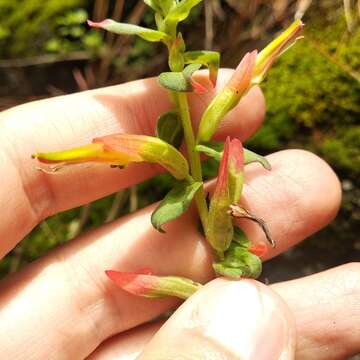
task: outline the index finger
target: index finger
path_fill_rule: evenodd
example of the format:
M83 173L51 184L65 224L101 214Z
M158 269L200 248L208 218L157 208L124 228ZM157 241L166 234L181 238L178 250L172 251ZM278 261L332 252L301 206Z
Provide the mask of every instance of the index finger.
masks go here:
M157 117L172 106L166 91L159 86L156 80L152 78L106 88L34 102L17 107L0 114L0 172L3 176L0 191L0 207L5 210L0 227L0 258L10 250L42 219L57 212L76 207L102 197L155 175L157 169L147 164L132 165L122 171L106 168L73 169L57 176L49 175L36 171L34 162L30 158L30 154L39 151L49 151L69 148L90 142L92 138L108 134L121 132L125 133L153 135ZM231 133L244 139L251 135L261 124L264 113L264 100L259 88L254 88L228 116L217 136L223 136L227 133ZM211 92L205 96L189 95L190 104L195 122L199 119L200 115L215 93ZM219 78L218 88L222 87L232 72L224 69Z

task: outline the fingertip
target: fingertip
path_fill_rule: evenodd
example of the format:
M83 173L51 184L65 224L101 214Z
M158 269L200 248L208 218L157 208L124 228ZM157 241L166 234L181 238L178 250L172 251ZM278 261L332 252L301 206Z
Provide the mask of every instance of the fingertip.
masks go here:
M327 162L315 154L306 150L296 149L286 151L286 164L283 165L283 174L291 177L296 180L298 184L301 184L303 196L301 198L303 212L307 212L312 214L313 223L317 228L325 226L334 219L340 207L342 195L341 185L338 176ZM311 227L311 220L308 226Z
M315 154L302 150L293 149L280 151L267 157L272 167L272 171L266 171L254 163L246 167L246 182L242 203L266 222L277 244L276 249L270 249L264 257L267 259L280 253L311 235L331 222L338 212L341 202L341 188L339 180L335 173L327 163ZM255 243L264 242L264 235L258 228L256 224L241 220L241 226L248 235ZM263 189L261 194L254 189ZM252 199L251 203L247 204L248 199Z
M145 350L141 359L154 358L175 358L180 354L185 355L189 358L196 358L201 354L201 358L207 358L206 353L213 358L256 359L260 360L283 359L293 359L295 348L295 327L293 317L286 305L278 295L266 286L258 282L251 280L231 281L223 279L217 279L208 284L181 306L156 335Z

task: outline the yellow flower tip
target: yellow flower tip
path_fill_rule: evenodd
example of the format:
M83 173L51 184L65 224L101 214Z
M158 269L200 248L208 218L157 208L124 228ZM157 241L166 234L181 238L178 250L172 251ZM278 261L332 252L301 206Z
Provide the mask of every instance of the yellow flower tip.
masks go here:
M132 162L147 162L158 163L164 167L176 178L180 180L184 179L188 175L189 169L188 164L185 158L177 149L165 142L157 138L148 136L123 134L115 134L96 138L90 144L80 147L64 151L44 153L34 153L32 158L36 158L39 162L47 164L61 164L66 165L83 163L87 162L94 163L106 163L115 166L125 166Z
M38 153L32 154L32 158L37 160L42 163L49 164L63 163L68 164L80 163L85 162L98 161L101 157L104 152L102 144L90 144L84 146L62 151L51 152L43 153L42 152Z
M270 43L260 52L257 58L256 65L254 69L253 76L253 84L259 84L264 78L266 74L272 65L280 55L288 49L299 39L300 39L299 35L302 30L304 23L299 19L293 22L289 27Z

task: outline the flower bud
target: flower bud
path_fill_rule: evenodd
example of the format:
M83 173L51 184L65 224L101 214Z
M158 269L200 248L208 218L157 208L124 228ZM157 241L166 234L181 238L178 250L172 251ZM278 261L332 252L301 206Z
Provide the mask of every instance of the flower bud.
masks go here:
M100 22L95 22L88 20L87 22L90 27L102 29L116 34L131 35L136 35L148 41L152 42L156 42L161 41L165 43L169 43L170 39L168 35L164 32L151 29L132 24L122 23L117 22L111 19L106 19Z
M228 165L229 161L230 139L229 136L226 140L223 155L220 164L217 182L210 204L207 228L206 231L206 236L211 245L217 253L219 258L223 258L223 254L229 247L233 237L233 228L231 215L229 213L229 209L231 202L229 187Z
M107 270L105 273L117 286L134 295L150 298L159 298L169 296L174 296L182 299L186 299L196 292L202 285L186 278L174 276L156 276L151 274L147 271L146 273L140 272L135 273L127 272L120 272L111 270Z
M301 20L295 20L290 26L290 27L281 34L269 44L258 54L253 74L253 84L257 84L261 83L271 66L282 53L295 44L304 25Z
M166 168L176 179L183 180L188 174L189 170L187 161L181 153L175 148L169 144L155 137L140 135L114 134L102 137L95 138L91 144L68 150L56 152L32 154L32 157L38 159L41 163L66 165L83 163L87 162L106 163L116 166L125 166L132 162L147 162L156 163Z
M207 142L210 140L215 133L225 115L237 105L242 97L247 93L251 86L252 75L257 55L257 51L256 50L251 53L246 54L236 69L233 75L222 91L214 98L206 110L200 122L198 133L198 143Z

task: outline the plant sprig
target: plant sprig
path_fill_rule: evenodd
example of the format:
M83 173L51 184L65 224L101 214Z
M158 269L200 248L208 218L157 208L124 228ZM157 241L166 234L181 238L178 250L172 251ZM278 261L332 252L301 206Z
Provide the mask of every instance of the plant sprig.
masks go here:
M49 153L37 153L32 156L45 164L56 167L87 162L107 163L112 167L122 168L133 162L150 162L160 164L175 178L174 187L159 204L151 216L151 221L155 229L164 233L163 226L186 212L194 198L200 217L203 233L214 251L214 262L213 267L216 274L237 279L243 276L257 278L261 272L261 258L267 250L266 243L252 244L243 232L233 224L233 217L242 217L258 222L264 231L272 247L276 245L265 222L240 205L241 197L244 181L244 165L253 162L258 162L269 171L272 167L266 159L244 148L239 140L227 138L225 144L211 141L214 135L226 115L232 110L254 85L261 83L275 60L297 40L303 25L299 19L259 53L256 50L246 54L223 89L213 99L204 112L200 122L198 132L194 131L189 109L188 92L204 93L208 88L197 81L194 75L201 67L207 67L209 74L209 84L216 85L220 62L220 54L213 51L188 51L182 35L178 30L178 25L189 17L191 10L203 0L143 0L154 12L157 29L151 29L131 24L119 23L109 19L96 23L88 20L90 26L102 29L118 34L135 35L151 42L162 42L168 50L168 62L170 70L159 75L159 84L168 90L173 103L173 108L160 116L156 128L156 137L126 134L113 134L94 139L92 144L68 150ZM166 277L158 277L149 272L130 273L107 271L108 276L120 287L134 294L150 297L156 297L169 295L187 298L201 286L188 279L170 276ZM214 193L208 203L204 186L200 157L200 152L219 160L219 171ZM183 141L186 145L187 159L178 150Z

